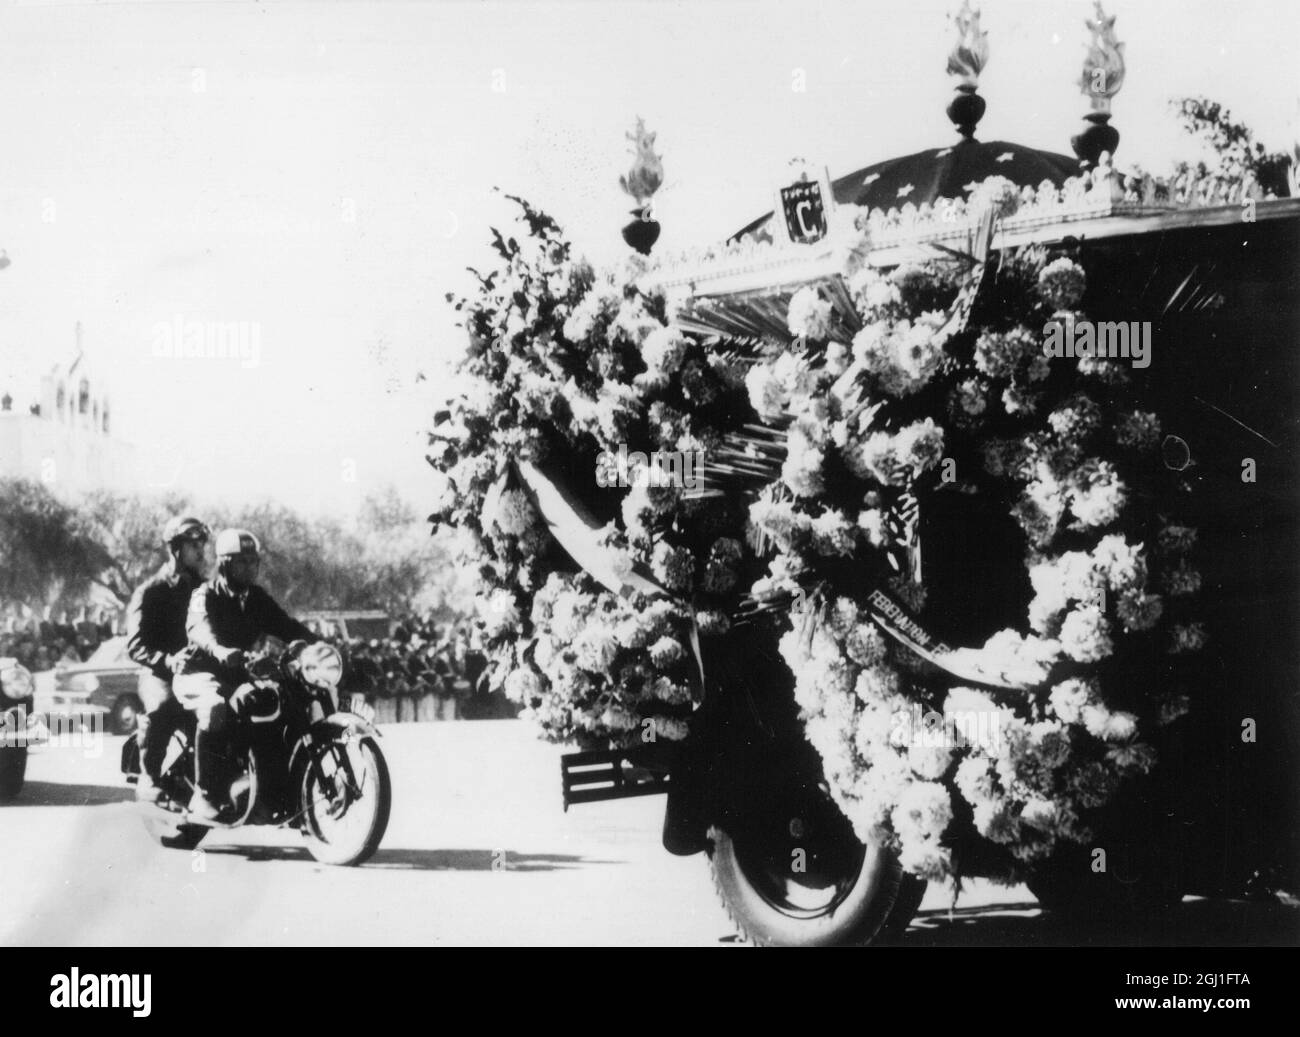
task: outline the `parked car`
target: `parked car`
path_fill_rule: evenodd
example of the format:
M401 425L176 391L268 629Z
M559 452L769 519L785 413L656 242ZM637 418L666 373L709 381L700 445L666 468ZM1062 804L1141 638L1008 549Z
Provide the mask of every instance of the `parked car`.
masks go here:
M126 637L115 637L101 644L84 663L58 664L53 672L55 685L50 706L50 714L85 718L98 714L108 730L115 734L128 734L134 731L143 706L139 693L139 678L143 670L127 656Z

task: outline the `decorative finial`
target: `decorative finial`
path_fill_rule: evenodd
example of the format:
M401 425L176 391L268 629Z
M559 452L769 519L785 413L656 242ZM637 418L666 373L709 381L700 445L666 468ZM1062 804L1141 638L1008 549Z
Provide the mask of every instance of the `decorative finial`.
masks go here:
M979 75L988 61L989 55L987 32L980 30L980 11L970 9L969 0L963 0L962 9L953 17L958 33L958 40L948 57L946 72L960 78L955 88L957 95L947 108L947 114L963 137L972 139L975 127L984 113L986 106L984 101L977 93Z
M987 31L980 31L980 11L970 9L969 0L963 0L963 8L953 17L960 37L948 57L947 74L960 76L963 84L973 88L978 86L978 78L989 57Z
M663 168L661 158L654 150L656 134L646 131L643 119L638 115L634 132L625 135L633 144L634 161L627 175L620 177L620 187L639 204L631 212L636 219L622 229L624 240L637 251L647 255L660 234L660 224L652 218L650 200L663 182Z
M1099 0L1095 0L1095 18L1086 20L1086 25L1092 34L1080 79L1081 92L1090 97L1091 111L1084 117L1091 125L1071 140L1074 151L1084 166L1095 165L1103 152L1114 153L1119 141L1119 134L1109 123L1112 99L1122 87L1125 76L1124 44L1119 42L1114 31L1115 16L1107 17Z
M1115 16L1106 16L1099 0L1095 0L1096 18L1087 20L1086 24L1092 34L1080 81L1081 91L1090 97L1093 110L1110 113L1110 102L1122 87L1125 75L1124 44L1119 42L1114 31Z

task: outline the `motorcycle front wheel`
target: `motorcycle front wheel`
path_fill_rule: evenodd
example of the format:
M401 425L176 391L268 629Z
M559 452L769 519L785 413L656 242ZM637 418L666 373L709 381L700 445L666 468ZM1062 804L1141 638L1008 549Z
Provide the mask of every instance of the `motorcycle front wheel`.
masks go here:
M311 855L323 863L345 866L357 865L370 858L379 846L387 827L391 806L391 781L384 756L373 737L322 742L315 747L303 773L300 793L303 812L303 829Z

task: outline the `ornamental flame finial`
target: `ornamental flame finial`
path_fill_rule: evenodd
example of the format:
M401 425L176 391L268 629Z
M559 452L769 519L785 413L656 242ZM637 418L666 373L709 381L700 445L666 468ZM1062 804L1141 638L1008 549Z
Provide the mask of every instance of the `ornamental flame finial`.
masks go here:
M979 75L989 58L987 32L980 30L980 11L970 9L969 0L963 0L962 9L953 17L958 31L958 41L949 55L946 70L948 74L960 76L962 86L977 87Z
M620 177L620 184L623 190L637 201L643 207L659 188L663 179L662 157L653 150L656 134L646 131L643 119L638 115L634 132L626 134L627 139L633 142L634 160L628 175Z
M1094 111L1109 112L1111 99L1121 90L1125 75L1124 44L1119 42L1114 31L1115 16L1107 17L1099 0L1095 0L1096 17L1085 22L1092 34L1080 81L1081 91L1090 97Z

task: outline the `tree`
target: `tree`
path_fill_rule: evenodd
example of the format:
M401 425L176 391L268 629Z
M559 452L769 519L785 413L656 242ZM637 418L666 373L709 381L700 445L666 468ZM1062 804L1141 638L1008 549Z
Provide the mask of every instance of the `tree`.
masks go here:
M56 497L41 483L24 479L0 479L0 599L25 602L31 607L50 606L62 599L76 598L87 591L105 567L108 555L97 541L82 515Z
M174 495L158 498L140 498L108 491L94 491L86 497L81 510L83 520L106 557L106 566L94 581L109 590L125 606L133 591L167 559L161 540L161 530L167 518L188 511L185 499Z

